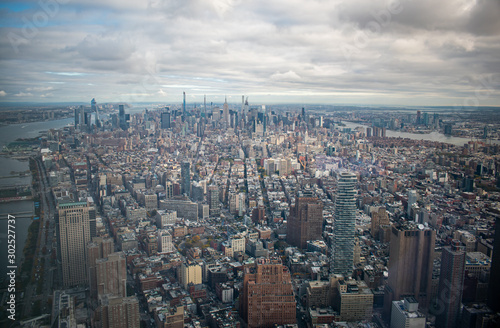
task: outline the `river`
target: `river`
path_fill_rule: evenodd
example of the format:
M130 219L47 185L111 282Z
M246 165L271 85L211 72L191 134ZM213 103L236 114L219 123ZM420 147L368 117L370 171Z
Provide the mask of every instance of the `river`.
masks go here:
M23 250L27 236L28 228L32 221L31 217L34 213L34 205L33 201L20 201L8 203L0 203L0 282L6 277L7 269L7 232L8 228L6 219L8 213L24 213L23 215L16 218L15 232L16 238L16 265L20 264ZM51 129L64 127L74 122L73 118L59 120L35 122L0 126L0 149L19 138L31 138L39 136L41 132ZM9 157L0 156L0 176L4 177L9 176L16 172L24 172L29 170L29 162L17 160ZM0 188L19 185L30 185L32 180L31 175L22 177L4 178L0 179Z
M416 140L425 140L445 143L452 144L458 146L462 146L468 143L471 139L464 138L447 136L441 133L435 131L427 134L414 133L394 131L390 130L386 130L386 136L389 137L402 138L406 138ZM366 129L369 126L351 122L343 121L342 123L348 128L354 129L358 127L362 127ZM500 144L500 140L492 140L491 142L494 144Z

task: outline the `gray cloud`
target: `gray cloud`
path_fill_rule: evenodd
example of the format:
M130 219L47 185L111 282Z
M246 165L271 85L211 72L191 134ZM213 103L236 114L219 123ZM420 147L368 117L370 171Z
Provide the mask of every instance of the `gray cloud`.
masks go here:
M474 96L474 81L481 77L500 74L500 39L499 2L480 0L474 3L466 0L421 1L321 0L267 0L245 1L241 0L123 1L75 0L59 7L56 13L29 38L23 34L23 24L41 10L37 2L33 2L33 8L19 12L1 11L10 17L0 31L0 66L4 77L0 83L2 100L19 101L24 97L30 101L85 101L93 96L100 101L180 101L183 90L195 101L205 94L212 96L248 94L255 101L279 101L410 104L453 104L459 98ZM498 85L494 84L490 98L480 100L482 105L499 104ZM20 37L13 46L11 35Z

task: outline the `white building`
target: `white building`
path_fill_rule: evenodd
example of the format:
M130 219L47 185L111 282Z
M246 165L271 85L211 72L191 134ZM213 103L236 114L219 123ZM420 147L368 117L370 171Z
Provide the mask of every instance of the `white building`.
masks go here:
M163 230L158 230L158 252L161 253L170 253L174 251L174 246L172 242L172 237L170 233L166 230L161 229Z
M391 322L391 328L425 328L426 324L426 320L425 315L418 311L418 304L417 300L413 297L407 297L402 301L392 301Z

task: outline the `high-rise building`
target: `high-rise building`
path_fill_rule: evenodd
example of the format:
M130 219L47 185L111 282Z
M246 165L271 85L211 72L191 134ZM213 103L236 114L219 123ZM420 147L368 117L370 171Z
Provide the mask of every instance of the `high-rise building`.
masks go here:
M187 93L183 92L183 111L182 115L185 116L186 116L186 94Z
M174 195L174 184L170 181L166 181L165 186L165 197L168 199L173 197Z
M273 327L277 325L293 324L296 323L296 304L291 279L291 275L287 267L283 265L279 259L259 259L253 264L249 265L244 268L243 286L240 292L240 314L243 319L247 323L249 328L260 327Z
M166 253L170 253L174 251L174 246L172 242L172 237L168 230L164 229L160 229L159 231L158 229L158 252L162 254Z
M91 242L87 245L87 252L89 272L89 276L90 294L93 299L97 299L97 270L96 263L98 259L106 258L110 254L114 252L114 242L112 238L93 237Z
M412 214L411 210L413 205L416 204L417 200L417 191L415 190L410 190L409 189L408 194L407 213L408 219L412 220Z
M64 287L66 287L88 283L88 270L87 245L90 241L91 235L89 217L91 212L96 210L85 202L72 202L68 203L60 202L58 205L58 225L59 237L61 252L62 275Z
M453 240L451 246L444 247L442 250L441 267L437 299L437 304L438 312L436 316L436 328L451 328L458 327L464 282L465 265L466 255L464 248L458 240Z
M389 271L388 284L385 289L384 304L384 316L387 320L392 316L390 314L393 301L402 299L409 296L414 296L423 307L428 307L430 301L432 282L432 277L436 232L421 225L418 226L411 222L405 222L397 226L393 226L390 241L390 254L388 267Z
M186 290L188 285L189 284L191 283L196 285L202 283L202 269L200 265L196 263L182 263L182 264L179 268L179 282L183 285Z
M219 216L220 214L219 193L219 189L217 185L210 185L208 188L207 198L209 205L209 210L210 216Z
M223 105L223 120L224 124L228 127L230 126L229 113L228 105L227 100L227 96Z
M119 105L119 126L124 130L128 129L126 118L125 109L124 110L124 105Z
M496 219L495 228L495 234L494 239L492 259L490 275L488 294L488 300L487 304L492 310L496 312L500 312L500 278L499 280L500 274L500 219Z
M170 120L171 113L170 115L170 111L167 107L167 111L161 113L161 128L163 129L167 129L171 127L170 121L171 119Z
M126 260L123 252L110 253L106 258L98 259L96 262L97 286L98 296L101 296L109 294L116 296L126 297L126 285L127 279Z
M333 294L335 295L334 304L334 308L339 311L341 321L354 322L364 320L370 320L372 316L374 295L364 281L359 281L352 279L345 280L340 278L336 283L336 290Z
M357 180L357 176L349 172L342 172L339 177L338 181L335 201L334 228L333 244L332 247L333 251L332 255L333 257L331 273L336 274L341 274L347 277L352 275L354 256L355 230L356 204L355 196L356 192L355 188Z
M303 249L307 247L307 241L319 239L322 233L323 215L323 203L314 195L312 191L307 190L303 192L301 191L298 192L295 205L291 207L290 214L287 225L287 242L292 245Z
M389 217L386 208L382 206L378 208L378 210L372 213L371 214L371 236L377 240L379 240L380 227L382 226L389 225L390 223Z
M100 310L100 315L101 327L106 328L140 328L140 320L139 303L136 296L126 297L121 297L110 295L104 295L100 300L101 304L99 308Z
M91 112L95 112L95 123L98 128L101 127L100 121L99 118L99 112L98 114L97 104L95 99L94 97L91 101Z
M182 194L186 194L188 197L190 194L190 180L191 182L190 173L190 162L188 161L183 161L181 165L181 192Z

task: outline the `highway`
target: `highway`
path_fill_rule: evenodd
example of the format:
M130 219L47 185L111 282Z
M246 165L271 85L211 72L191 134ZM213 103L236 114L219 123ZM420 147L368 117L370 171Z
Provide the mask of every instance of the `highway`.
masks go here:
M39 193L43 214L40 218L39 242L34 257L39 259L39 265L32 267L32 273L36 278L30 282L25 290L21 314L21 318L29 319L36 314L32 312L34 302L41 300L41 314L50 314L52 309L49 306L48 301L54 289L54 282L58 272L56 262L51 260L52 252L57 252L57 247L53 248L53 244L57 246L57 241L53 238L56 227L54 218L56 206L51 191L45 169L41 159L37 157L36 161L41 180ZM37 285L39 279L43 279L41 293L37 294ZM43 268L41 266L42 258L44 259ZM47 251L43 254L43 248Z

